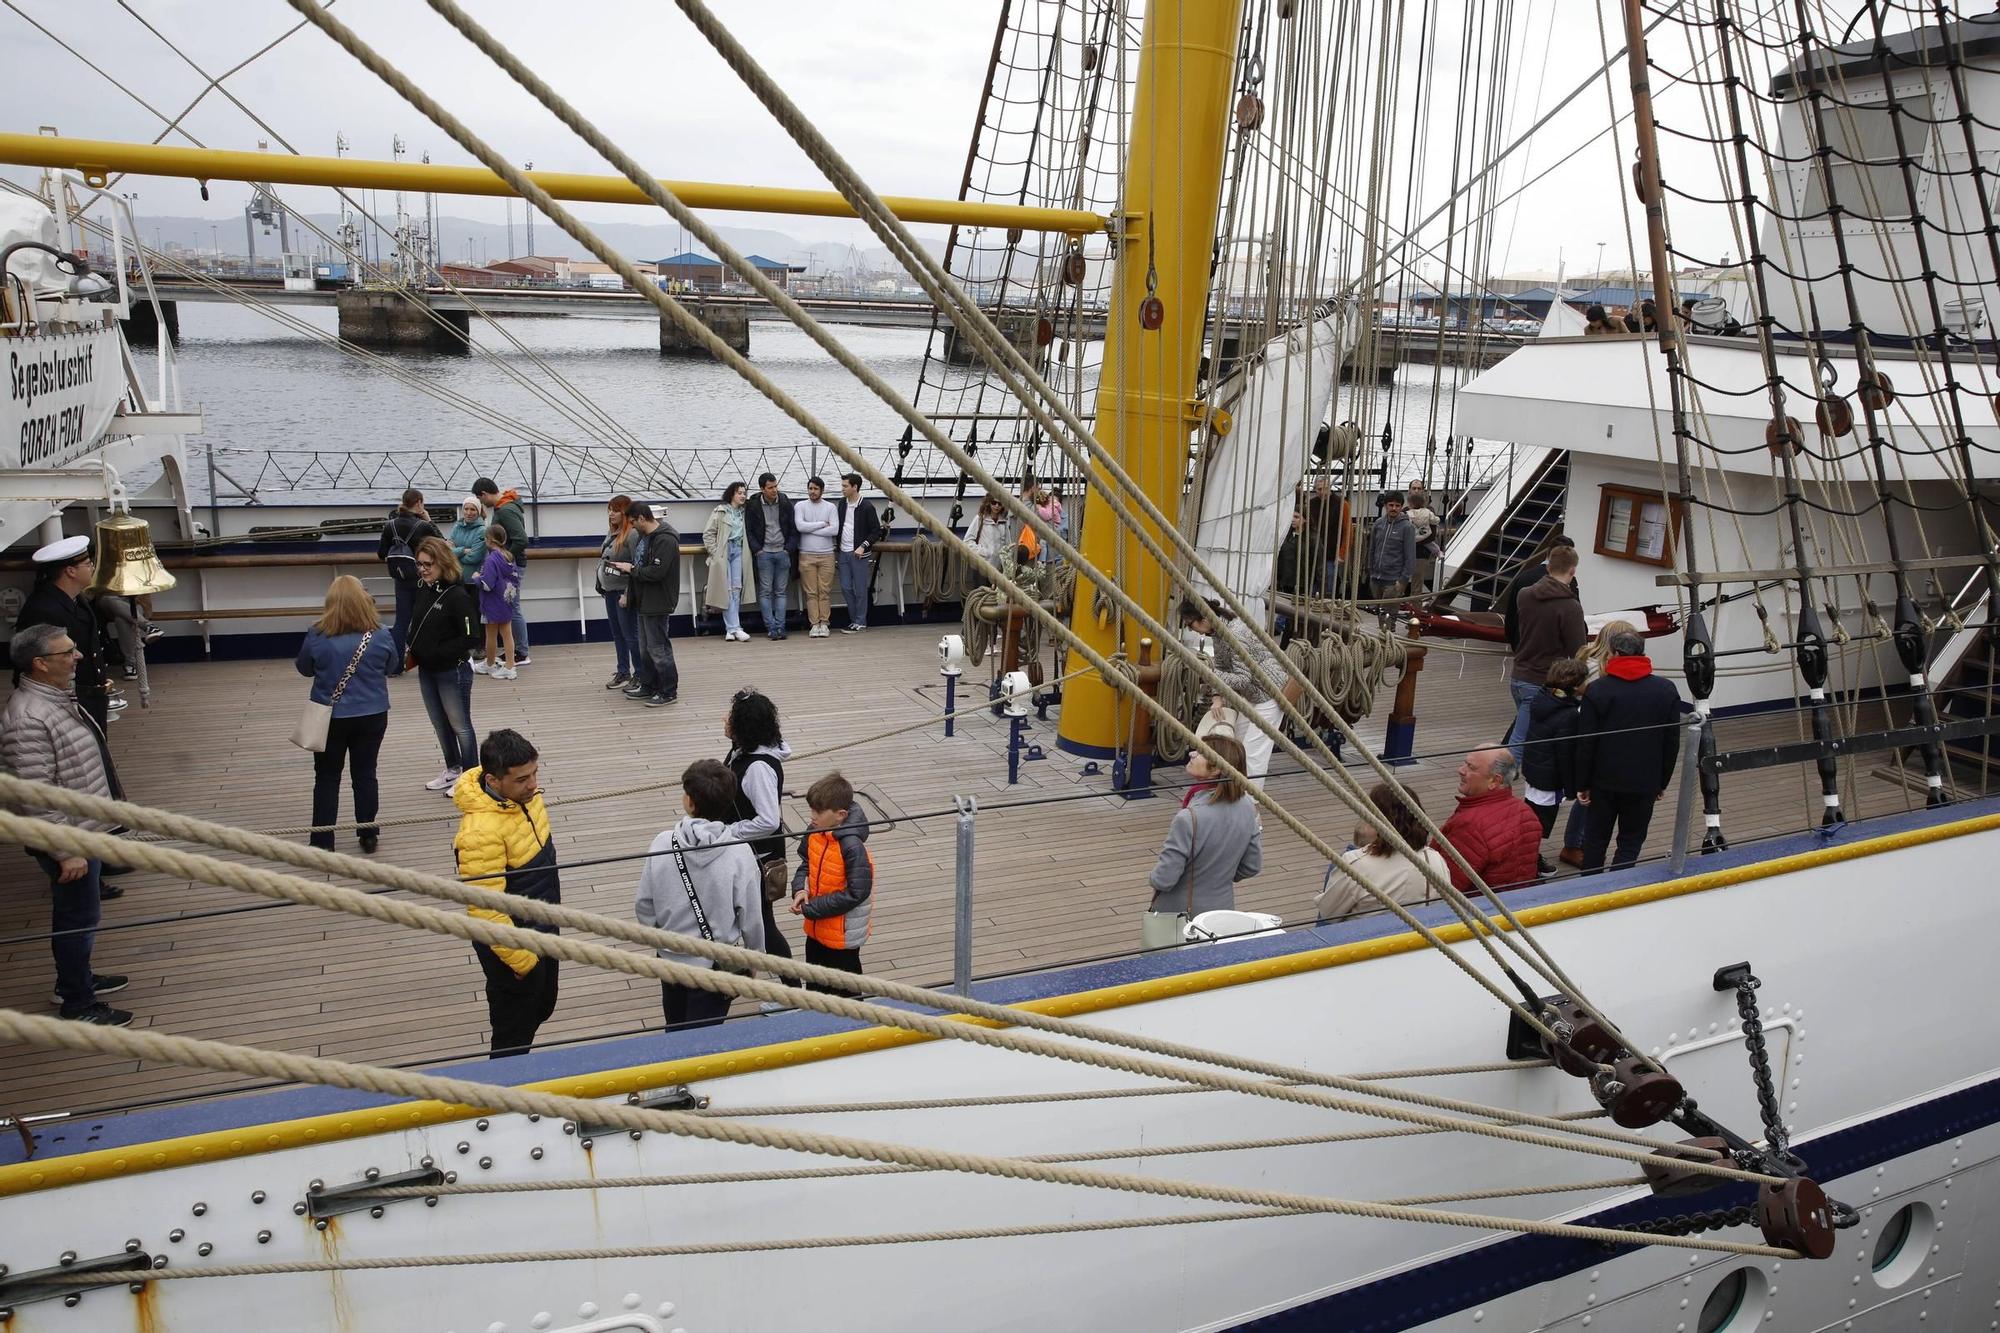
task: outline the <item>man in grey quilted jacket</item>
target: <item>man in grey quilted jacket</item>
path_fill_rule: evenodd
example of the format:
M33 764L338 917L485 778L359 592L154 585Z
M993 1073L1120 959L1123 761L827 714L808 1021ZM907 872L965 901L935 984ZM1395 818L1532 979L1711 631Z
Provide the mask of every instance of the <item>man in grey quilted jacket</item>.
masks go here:
M43 624L21 629L9 641L16 686L0 713L0 766L16 776L100 797L112 794L101 750L102 734L70 693L80 653L63 627ZM90 969L94 932L100 918L101 860L29 852L48 877L53 900L51 949L55 960L57 1001L63 1018L106 1026L129 1026L133 1014L106 1005L100 996L126 988L128 978L95 973ZM112 825L83 817L42 810L37 813L45 822L107 832Z

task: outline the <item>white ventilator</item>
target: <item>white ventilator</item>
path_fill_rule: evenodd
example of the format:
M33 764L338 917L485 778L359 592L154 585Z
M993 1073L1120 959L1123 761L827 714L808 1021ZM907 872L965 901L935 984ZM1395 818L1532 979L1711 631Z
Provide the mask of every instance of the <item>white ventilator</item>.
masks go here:
M1310 463L1312 446L1338 381L1339 370L1352 339L1350 322L1343 311L1306 324L1265 345L1219 386L1210 398L1211 413L1228 413L1228 432L1213 430L1205 435L1194 540L1198 553L1256 617L1265 614L1278 549L1289 529L1296 491Z

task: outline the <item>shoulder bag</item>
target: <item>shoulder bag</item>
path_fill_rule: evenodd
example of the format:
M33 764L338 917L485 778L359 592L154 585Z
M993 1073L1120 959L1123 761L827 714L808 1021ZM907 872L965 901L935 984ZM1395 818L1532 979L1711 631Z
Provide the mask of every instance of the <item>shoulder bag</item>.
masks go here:
M706 942L715 943L715 937L704 907L693 885L677 835L671 835L671 854L676 864L683 887L688 897L699 932ZM740 976L752 976L752 971L726 967L718 961L710 960L710 965L714 970Z
M1194 805L1185 808L1190 817L1190 846L1184 875L1185 909L1178 913L1147 911L1142 916L1142 948L1149 950L1171 947L1184 942L1183 925L1194 916L1193 862L1197 844L1198 823Z
M327 703L321 704L309 698L298 723L290 738L294 745L314 753L325 752L333 708L356 672L372 640L374 631L365 633Z

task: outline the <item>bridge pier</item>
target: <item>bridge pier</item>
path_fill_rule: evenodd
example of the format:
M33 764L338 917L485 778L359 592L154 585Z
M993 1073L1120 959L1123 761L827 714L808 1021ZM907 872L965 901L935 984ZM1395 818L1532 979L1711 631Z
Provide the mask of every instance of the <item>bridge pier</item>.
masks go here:
M123 328L129 344L136 347L158 347L161 322L165 324L169 345L177 347L181 342L178 315L178 302L168 300L159 302L157 315L153 302L134 300Z
M469 313L462 310L434 309L421 293L377 290L348 290L337 293L338 333L343 340L366 346L462 352L469 346Z
M723 306L685 299L682 304L713 333L734 351L747 357L750 351L749 310L742 306ZM662 356L688 357L711 355L707 348L663 314L660 318L659 349Z
M1001 311L993 316L997 329L1030 364L1039 362L1041 350L1036 341L1037 324L1040 318L1034 311ZM971 340L962 340L956 325L947 324L944 351L946 364L961 366L972 366L982 363L982 358Z

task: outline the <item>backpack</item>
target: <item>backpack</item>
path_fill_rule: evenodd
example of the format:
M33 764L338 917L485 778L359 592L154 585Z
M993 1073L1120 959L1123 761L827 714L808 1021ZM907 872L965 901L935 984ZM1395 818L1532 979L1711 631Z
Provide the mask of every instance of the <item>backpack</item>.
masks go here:
M391 573L399 582L410 583L417 581L418 573L416 561L407 537L409 529L402 521L406 516L399 516L390 520L391 541L383 560Z

